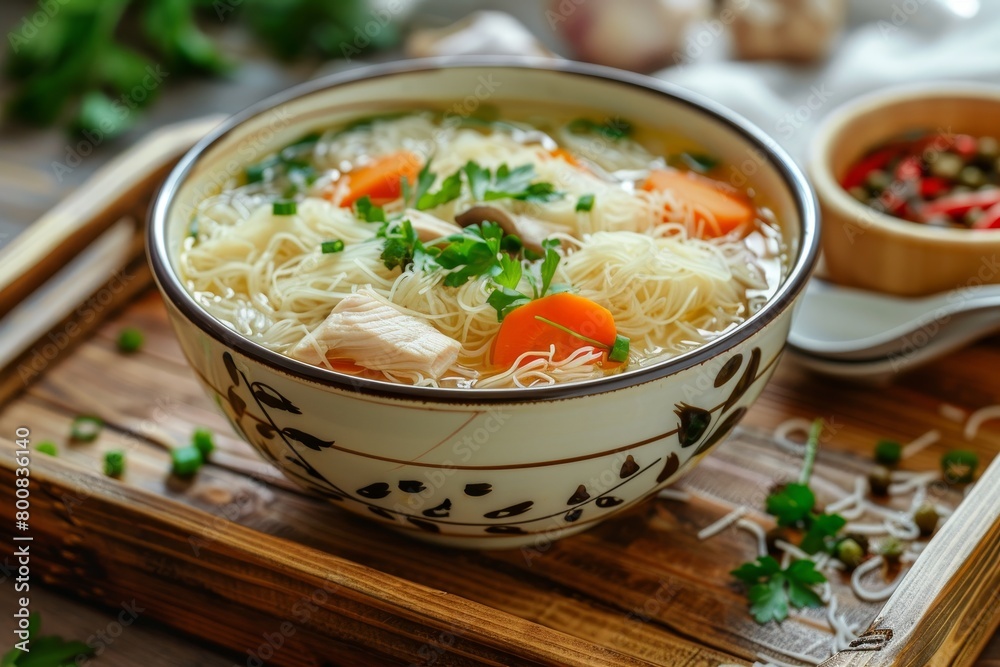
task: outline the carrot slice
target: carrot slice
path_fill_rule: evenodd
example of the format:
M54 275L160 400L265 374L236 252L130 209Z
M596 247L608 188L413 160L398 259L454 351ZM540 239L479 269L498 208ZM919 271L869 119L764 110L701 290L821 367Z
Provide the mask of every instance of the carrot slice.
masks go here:
M661 170L652 170L642 187L648 191L671 190L679 199L707 210L714 216L718 229L706 229L706 234L712 236L724 235L744 224L752 221L754 217L754 208L747 198L721 182L688 172Z
M415 183L423 162L419 156L409 151L399 151L379 158L347 174L348 182L348 190L341 202L341 206L346 207L352 206L356 200L366 195L370 197L373 204L380 206L399 198L402 193L401 178L406 177L411 185Z
M558 328L562 327L610 348L614 345L617 334L613 316L607 309L590 300L572 293L564 292L546 296L528 303L513 310L505 317L494 342L492 362L501 367L509 367L525 352L535 351L546 353L551 345L555 346L554 362L563 360L582 347L595 345Z
M566 149L560 147L550 151L549 153L553 158L560 159L575 167L581 167L580 163L574 155Z

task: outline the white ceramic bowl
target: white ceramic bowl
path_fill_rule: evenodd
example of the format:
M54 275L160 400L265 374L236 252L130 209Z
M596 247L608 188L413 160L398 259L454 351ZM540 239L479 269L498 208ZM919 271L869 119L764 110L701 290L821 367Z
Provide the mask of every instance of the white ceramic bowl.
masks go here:
M148 244L150 259L183 351L209 392L245 439L293 480L350 511L424 539L455 546L482 548L530 548L590 527L661 489L728 434L757 396L774 369L789 329L792 304L807 279L818 247L815 200L803 176L786 155L755 127L709 101L651 79L599 67L549 61L478 59L451 67L435 61L410 62L359 70L295 88L229 119L188 153L170 175L152 208ZM788 274L773 300L746 322L703 347L663 363L595 381L525 389L474 390L419 388L354 378L306 365L269 351L226 328L200 308L185 289L176 265L193 205L245 165L312 130L361 115L431 105L466 114L485 100L502 107L524 101L569 105L583 112L624 116L636 122L689 135L730 165L734 183L748 180L781 220L789 250Z

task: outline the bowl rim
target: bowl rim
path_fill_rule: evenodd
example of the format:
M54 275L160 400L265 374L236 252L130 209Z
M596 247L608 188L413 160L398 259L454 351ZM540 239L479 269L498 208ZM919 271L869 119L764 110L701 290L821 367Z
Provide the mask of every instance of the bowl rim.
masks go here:
M747 120L722 105L686 89L648 76L596 65L538 57L504 57L482 56L465 58L459 63L447 58L415 59L365 66L296 85L256 103L224 120L185 154L169 174L150 206L146 238L146 250L155 280L162 294L186 319L220 343L280 373L328 387L376 397L414 400L422 402L473 405L510 404L564 399L610 392L651 382L705 362L725 350L737 347L780 315L802 290L815 264L819 245L819 211L816 197L799 165L773 139ZM204 153L246 121L283 104L341 85L385 77L442 70L486 67L550 72L554 76L575 76L652 92L701 111L740 135L767 158L790 191L800 222L799 250L783 283L762 308L742 323L717 338L690 351L655 364L619 374L584 381L535 387L489 389L422 387L359 378L306 364L265 348L222 324L195 302L170 262L166 236L167 217L177 192Z
M914 104L924 100L943 99L992 101L1000 105L1000 86L984 82L947 80L900 84L862 95L837 107L816 128L807 159L807 169L817 196L840 215L864 228L874 226L889 234L911 240L953 246L982 245L985 240L999 240L1000 236L995 230L936 227L901 219L878 211L858 201L841 187L831 168L830 155L832 147L836 145L848 126L863 116L881 111L897 104Z

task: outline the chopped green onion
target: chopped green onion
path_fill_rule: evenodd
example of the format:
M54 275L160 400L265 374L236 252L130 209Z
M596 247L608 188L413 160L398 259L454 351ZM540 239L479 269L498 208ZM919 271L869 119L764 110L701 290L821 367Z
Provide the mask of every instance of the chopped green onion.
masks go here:
M214 437L212 431L206 428L197 428L194 432L192 438L192 443L201 453L203 459L207 460L209 456L215 449Z
M281 200L273 202L273 215L295 215L297 212L297 205L295 201L289 200Z
M875 444L874 457L876 462L886 466L895 466L901 459L902 451L902 447L900 443L892 440L880 440Z
M96 439L103 427L104 423L100 418L92 416L77 416L71 424L70 431L71 439L82 442L90 442Z
M139 329L132 327L122 329L117 340L117 346L120 351L126 353L132 353L138 351L142 346L144 339L142 332Z
M946 481L952 483L963 484L972 482L978 465L978 457L974 452L966 450L952 450L942 456L941 461L941 466Z
M628 360L628 358L630 347L630 339L619 334L617 335L615 340L608 355L608 360L616 362L624 362Z
M339 239L333 239L335 240L325 241L321 243L321 250L323 254L330 254L340 252L344 250L345 245L343 241Z
M692 153L684 152L679 155L680 159L687 167L696 172L703 173L710 171L719 165L719 159L710 155L699 153Z
M587 212L591 211L593 206L595 197L594 194L585 194L580 196L574 210Z
M275 155L256 164L248 165L245 169L246 183L252 183L261 182L267 179L270 171L279 163L279 159Z
M578 339L588 343L597 348L606 350L610 349L609 346L601 342L572 330L567 327L542 316L536 314L535 319L558 329Z
M106 475L113 477L120 477L124 471L125 455L123 451L119 450L113 450L105 453L104 462L104 471Z
M35 449L39 452L46 454L50 456L58 456L58 451L57 447L54 442L50 441L42 441L36 445Z
M199 224L197 218L193 218L188 226L187 236L192 238L196 241L198 240L199 230Z
M172 471L175 475L183 477L191 476L199 470L203 463L203 457L200 449L193 445L171 449L172 467Z

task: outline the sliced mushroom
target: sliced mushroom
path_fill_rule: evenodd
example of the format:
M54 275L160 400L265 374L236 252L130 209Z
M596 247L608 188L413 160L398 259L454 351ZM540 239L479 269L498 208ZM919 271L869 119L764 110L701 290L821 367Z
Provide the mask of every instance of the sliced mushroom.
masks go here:
M426 243L461 233L462 228L454 223L439 218L433 215L414 209L405 209L404 214L405 218L409 220L420 241Z
M456 222L463 227L481 223L485 221L493 222L499 225L505 234L518 236L525 247L537 253L543 252L542 241L558 232L569 231L563 226L545 222L525 215L515 215L496 207L485 205L477 205L455 216Z

